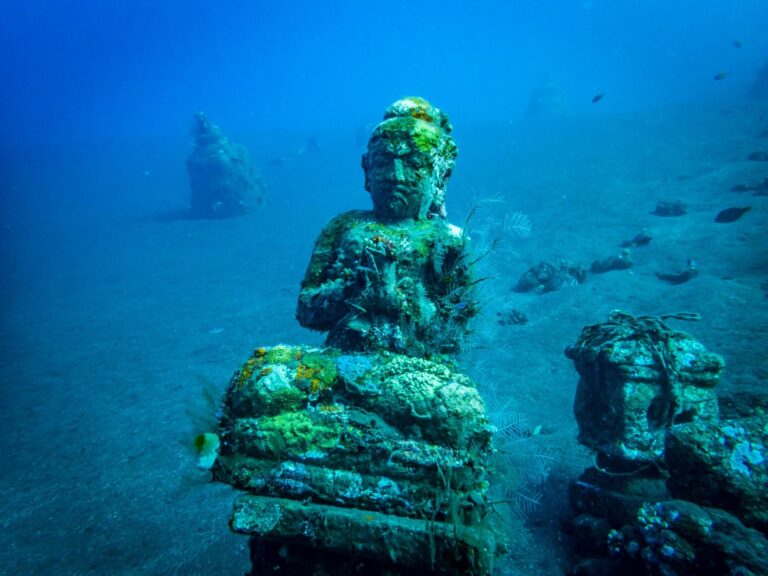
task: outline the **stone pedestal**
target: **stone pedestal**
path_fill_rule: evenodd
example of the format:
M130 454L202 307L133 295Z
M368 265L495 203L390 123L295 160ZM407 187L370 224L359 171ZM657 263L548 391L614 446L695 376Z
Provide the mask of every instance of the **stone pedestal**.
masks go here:
M470 380L447 363L386 353L346 354L334 349L281 346L257 349L232 380L226 396L220 429L221 447L213 477L245 491L237 500L230 527L264 542L285 543L365 559L400 568L447 574L487 574L502 547L487 494L486 465L491 453L491 432L482 400Z

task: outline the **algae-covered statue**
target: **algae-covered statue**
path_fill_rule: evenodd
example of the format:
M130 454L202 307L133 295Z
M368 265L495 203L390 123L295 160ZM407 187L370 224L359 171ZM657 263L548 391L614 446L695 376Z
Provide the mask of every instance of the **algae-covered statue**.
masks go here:
M570 485L569 496L575 516L569 524L576 541L575 564L568 573L588 575L619 574L716 574L740 576L768 574L768 418L762 405L746 406L740 411L722 410L715 392L725 361L688 334L669 328L666 320L698 320L697 314L681 313L657 317L636 317L614 310L607 321L584 328L576 343L565 350L580 375L574 407L580 442L596 452L595 463Z
M195 114L195 120L193 128L194 147L187 160L187 166L191 190L190 203L192 216L206 218L225 218L242 214L264 202L265 188L257 170L252 164L244 147L232 143L222 135L218 127L210 122L201 111Z
M382 122L374 130L361 164L365 172L365 186L373 201L373 211L356 210L342 214L326 225L318 239L303 282L296 317L305 327L328 332L327 345L356 350L387 350L415 356L457 352L466 333L466 322L477 313L477 302L473 295L475 283L470 272L472 262L462 230L446 222L445 189L458 153L446 115L423 99L405 98L388 107Z
M473 264L461 232L445 221L444 191L457 154L446 116L423 99L407 98L392 105L373 133L363 163L375 210L346 212L327 225L318 240L299 296L298 317L304 326L329 331L328 347L284 346L258 347L232 378L219 414L217 430L198 435L199 467L211 470L215 479L244 491L237 499L230 524L234 531L249 535L253 573L403 576L421 574L489 575L504 548L489 494L488 469L493 431L474 383L458 371L450 355L457 351L468 320L477 310L470 271Z

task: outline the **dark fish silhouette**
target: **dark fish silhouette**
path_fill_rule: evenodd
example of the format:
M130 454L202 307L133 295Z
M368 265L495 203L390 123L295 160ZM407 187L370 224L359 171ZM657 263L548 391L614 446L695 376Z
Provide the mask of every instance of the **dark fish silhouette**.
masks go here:
M591 102L594 104L594 103L598 103L604 96L604 94L603 93L599 93L592 98Z
M733 46L737 48L741 48L743 45L743 44L740 40L736 40L733 42Z
M713 76L713 79L717 81L725 79L728 75L728 73L726 72L719 72Z
M733 207L725 209L718 213L715 219L715 222L722 223L729 223L734 222L740 218L746 212L752 208L749 206L747 207Z

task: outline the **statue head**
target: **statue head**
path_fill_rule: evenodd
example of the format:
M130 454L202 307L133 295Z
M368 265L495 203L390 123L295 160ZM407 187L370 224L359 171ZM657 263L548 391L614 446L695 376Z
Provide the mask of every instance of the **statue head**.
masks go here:
M385 110L384 120L376 126L369 140L367 150L362 159L362 166L365 172L365 188L371 194L375 212L378 217L385 220L394 220L408 218L420 219L445 215L444 198L446 183L452 172L457 154L457 148L450 134L452 129L447 116L424 99L416 97L408 97L397 101Z

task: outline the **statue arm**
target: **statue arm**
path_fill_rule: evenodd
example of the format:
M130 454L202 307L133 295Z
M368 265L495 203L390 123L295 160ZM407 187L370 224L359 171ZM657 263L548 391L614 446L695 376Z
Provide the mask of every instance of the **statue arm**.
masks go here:
M350 278L346 278L342 272L344 268L344 255L340 247L343 238L352 222L357 220L357 212L348 212L333 219L324 227L316 241L310 261L301 284L296 316L301 325L316 330L329 331L350 311L346 301L348 297Z

